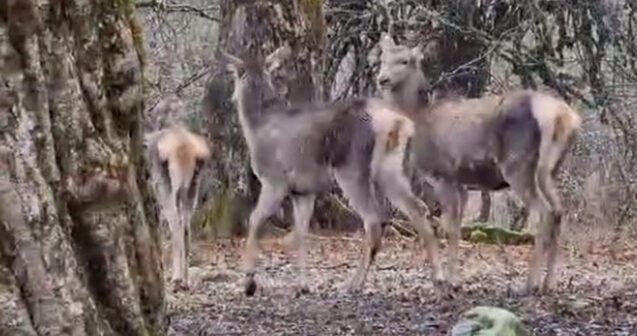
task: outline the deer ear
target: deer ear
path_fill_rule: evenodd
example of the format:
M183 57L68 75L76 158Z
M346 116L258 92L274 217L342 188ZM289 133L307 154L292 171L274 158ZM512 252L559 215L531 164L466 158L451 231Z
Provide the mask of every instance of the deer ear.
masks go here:
M283 62L291 56L292 52L291 48L288 43L280 47L273 52L265 58L265 64L266 68L270 71L274 69L279 67Z
M419 44L420 48L419 49L423 59L432 60L436 60L439 49L439 44L437 40L433 40L426 43L422 42Z
M224 51L220 51L220 60L225 63L226 63L226 68L234 74L236 75L242 72L243 71L244 61L239 58L235 56Z
M382 49L384 50L388 48L395 47L396 45L394 40L389 33L386 32L381 35L380 44Z
M421 48L421 44L417 46L412 48L411 51L412 56L418 65L424 58L424 55Z

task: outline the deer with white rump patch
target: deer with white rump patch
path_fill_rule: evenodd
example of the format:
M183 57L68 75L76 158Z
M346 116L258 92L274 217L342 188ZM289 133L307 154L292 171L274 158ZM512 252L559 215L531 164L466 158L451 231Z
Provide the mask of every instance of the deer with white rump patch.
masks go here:
M245 295L253 295L256 289L255 268L259 252L257 238L259 227L278 210L283 199L288 195L292 198L294 218L294 238L298 247L297 260L301 285L304 277L305 238L317 193L329 190L334 181L339 185L350 204L363 219L365 234L365 245L363 257L348 285L348 291L359 291L381 244L384 216L377 201L377 193L383 193L403 212L407 215L425 243L429 255L436 261L436 249L427 206L413 194L403 171L403 163L407 142L414 132L413 123L390 106L377 99L352 99L347 101L289 106L283 97L284 91L272 74L291 55L291 49L284 45L264 59L256 57L241 59L223 52L225 60L234 74L234 97L242 129L249 149L252 167L261 184L261 190L256 206L249 217L249 230L244 258L246 276Z
M557 172L580 127L581 118L566 102L546 93L528 90L517 90L501 95L490 95L474 99L458 98L444 98L432 103L427 100L429 85L423 74L420 63L424 55L418 49L396 44L386 33L381 39L381 63L377 81L383 98L400 107L415 123L415 133L410 154L414 168L432 181L442 208L442 222L449 235L448 280L456 284L458 247L460 236L460 225L467 198L467 188L472 187L484 190L498 190L510 187L524 202L528 209L539 212L543 223L537 236L525 289L536 290L540 289L541 264L546 261L547 271L543 286L546 291L556 286L556 258L562 213L562 207L554 181Z
M204 138L191 132L182 125L177 124L147 135L146 140L147 151L151 167L151 173L154 181L160 207L160 212L169 224L171 236L172 270L171 281L175 290L188 288L188 257L190 238L190 223L192 215L198 205L198 193L200 181L200 172L204 163L210 156L210 149Z

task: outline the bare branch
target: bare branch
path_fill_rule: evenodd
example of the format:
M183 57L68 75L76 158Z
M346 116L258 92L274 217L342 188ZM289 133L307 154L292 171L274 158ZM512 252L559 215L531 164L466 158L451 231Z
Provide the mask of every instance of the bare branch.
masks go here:
M173 92L178 95L182 91L186 88L195 83L202 78L212 70L212 66L207 66L193 74L176 87Z
M161 11L168 13L191 13L208 20L216 22L220 22L220 18L211 15L206 12L206 10L190 5L186 4L166 4L160 1L154 0L150 1L139 2L134 5L139 9L144 8L149 8L154 10ZM211 7L208 9L218 10L218 7Z

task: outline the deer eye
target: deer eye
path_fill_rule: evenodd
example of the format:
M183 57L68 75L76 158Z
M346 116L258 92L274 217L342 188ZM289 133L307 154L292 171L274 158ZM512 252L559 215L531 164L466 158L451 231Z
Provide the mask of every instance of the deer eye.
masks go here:
M409 60L401 60L400 63L402 65L407 65L409 64Z

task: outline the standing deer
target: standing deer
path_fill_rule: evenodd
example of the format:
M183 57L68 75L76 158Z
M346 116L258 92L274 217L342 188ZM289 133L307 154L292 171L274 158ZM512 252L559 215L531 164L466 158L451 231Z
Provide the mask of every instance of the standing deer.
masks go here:
M456 284L458 249L460 234L460 225L467 198L467 187L485 190L498 190L510 187L524 202L527 208L541 214L542 228L536 240L525 290L536 290L540 288L541 264L546 256L547 273L542 287L546 290L553 290L556 284L555 266L562 213L562 208L554 180L559 167L581 124L581 117L563 101L546 93L528 90L517 90L501 95L491 95L473 99L457 98L445 98L430 104L427 99L428 85L419 64L424 55L416 48L411 49L402 45L397 45L389 35L385 34L381 41L381 63L377 81L382 97L399 106L415 123L415 134L413 139L411 155L413 167L432 180L442 208L442 224L449 233L448 280Z
M190 223L192 215L198 204L198 193L200 181L200 171L204 163L210 156L210 150L204 138L191 132L181 125L175 125L147 135L146 142L152 175L155 185L161 212L169 225L171 233L172 267L172 276L171 281L175 290L188 288L188 257L190 238Z
M365 233L364 255L348 285L348 291L359 291L380 247L385 214L381 213L376 193L383 192L397 208L407 215L419 234L431 259L437 261L437 247L429 219L428 207L413 194L403 171L403 163L407 142L414 132L413 123L390 106L377 99L355 99L332 103L289 106L283 96L285 88L277 84L280 78L273 78L279 67L291 54L290 47L283 46L265 58L249 57L244 60L225 53L222 55L234 75L234 101L237 107L240 122L249 150L252 167L262 186L256 205L249 218L249 228L244 259L246 277L245 292L249 297L256 291L255 268L259 252L257 233L264 222L277 211L286 196L292 197L294 220L294 238L297 243L297 261L300 279L304 279L305 237L317 194L329 190L335 180L353 208L363 220ZM435 279L442 279L441 267L434 263ZM301 281L301 290L305 289Z

